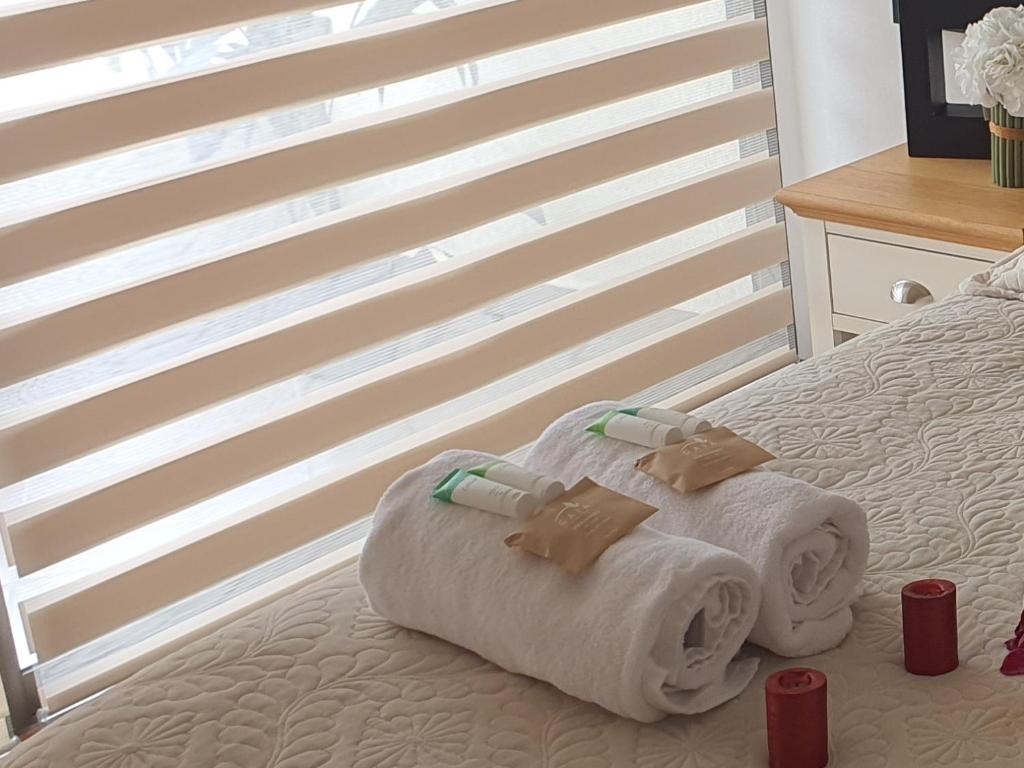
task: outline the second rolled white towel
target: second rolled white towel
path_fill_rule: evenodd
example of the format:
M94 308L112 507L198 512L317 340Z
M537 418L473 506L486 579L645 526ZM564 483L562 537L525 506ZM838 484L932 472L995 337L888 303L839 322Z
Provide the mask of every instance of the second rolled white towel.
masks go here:
M634 462L650 450L621 441L601 439L586 431L586 427L607 411L621 407L617 402L598 402L569 413L550 426L532 448L524 463L530 468L556 476L569 486L585 476L612 490L659 509L644 525L666 533L698 539L735 552L745 558L759 574L763 596L760 615L751 634L751 641L784 656L804 656L827 650L840 643L852 627L852 608L866 565L869 542L865 513L856 503L798 480L770 471L749 471L702 490L684 494L634 468Z

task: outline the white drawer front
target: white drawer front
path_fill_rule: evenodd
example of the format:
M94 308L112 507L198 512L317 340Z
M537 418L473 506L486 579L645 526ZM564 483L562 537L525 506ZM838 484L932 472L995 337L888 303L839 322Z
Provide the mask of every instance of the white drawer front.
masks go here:
M964 279L991 266L988 262L830 234L828 240L833 312L884 322L892 321L924 305L924 301L914 305L897 303L890 295L894 284L902 280L914 281L925 287L936 301L953 293Z

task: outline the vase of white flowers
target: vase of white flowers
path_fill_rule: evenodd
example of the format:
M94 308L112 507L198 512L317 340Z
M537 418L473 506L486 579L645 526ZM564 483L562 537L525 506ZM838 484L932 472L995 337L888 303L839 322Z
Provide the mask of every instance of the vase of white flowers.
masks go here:
M1008 7L994 9L978 22L968 27L964 41L954 54L955 73L961 89L971 103L982 105L990 126L994 183L1006 187L1024 187L1024 4L1016 8Z

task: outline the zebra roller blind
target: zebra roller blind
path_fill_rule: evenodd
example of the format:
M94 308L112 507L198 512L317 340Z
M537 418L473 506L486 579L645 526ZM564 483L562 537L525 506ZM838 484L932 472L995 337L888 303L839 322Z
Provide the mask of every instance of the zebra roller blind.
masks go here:
M771 199L780 182L764 6L749 0L377 0L332 5L314 0L92 0L0 8L0 363L0 501L13 617L25 630L22 654L52 710L121 678L153 654L329 567L353 551L379 494L397 475L452 445L507 453L527 443L563 411L593 398L637 396L646 402L700 403L793 360L785 234Z

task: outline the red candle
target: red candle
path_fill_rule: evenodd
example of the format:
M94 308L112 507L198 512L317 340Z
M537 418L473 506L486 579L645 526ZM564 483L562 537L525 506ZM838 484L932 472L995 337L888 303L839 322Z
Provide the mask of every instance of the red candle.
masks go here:
M767 679L765 687L769 764L771 768L824 768L828 763L827 680L823 673L809 668L792 668L774 674Z
M912 674L931 676L941 675L956 669L959 663L958 650L956 601L956 587L951 581L937 579L927 579L910 583L902 589L902 607L905 669Z

